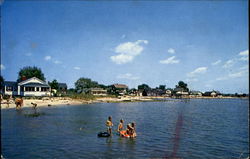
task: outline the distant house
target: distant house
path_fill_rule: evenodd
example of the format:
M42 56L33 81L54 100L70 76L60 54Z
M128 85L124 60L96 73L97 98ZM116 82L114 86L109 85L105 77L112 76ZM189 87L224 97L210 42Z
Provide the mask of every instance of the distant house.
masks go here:
M5 95L9 95L16 96L14 95L27 96L50 96L51 87L45 82L35 77L32 77L32 78L19 82L19 83L11 81L5 81L3 85L3 94Z
M211 91L208 91L203 93L203 96L211 96L212 97L221 96L221 93L218 91L213 91L215 90Z
M67 84L65 83L58 83L58 89L51 89L51 96L55 96L53 95L60 96L65 95L67 92Z
M210 95L210 96L214 97L218 95L217 94L215 91L212 91Z
M63 93L66 93L67 91L67 84L65 83L58 83L58 90Z
M193 97L201 97L202 96L202 92L198 91L190 91L190 96Z
M147 96L161 96L165 94L165 91L161 89L151 89L147 91Z
M173 90L175 95L178 96L188 96L189 94L190 93L183 88L176 88Z
M123 95L127 93L128 89L128 86L124 84L114 84L113 83L112 88L114 91L114 92L120 94L118 95Z
M139 95L139 92L135 89L131 89L131 91L130 89L128 93L130 94L128 95L135 96Z
M102 88L91 88L90 91L91 94L97 96L106 96L107 94L107 90L105 90Z
M172 90L170 89L166 89L165 94L165 95L169 97L172 96Z

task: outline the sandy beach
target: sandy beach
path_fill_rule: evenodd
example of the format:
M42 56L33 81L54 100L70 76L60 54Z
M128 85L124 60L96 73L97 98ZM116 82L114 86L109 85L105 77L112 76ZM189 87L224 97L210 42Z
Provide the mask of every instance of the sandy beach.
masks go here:
M79 105L83 104L100 103L105 103L120 102L124 102L143 101L151 101L154 99L151 97L134 97L127 96L123 97L114 98L110 97L99 97L94 100L86 100L74 99L67 97L45 97L41 99L29 99L23 98L23 102L24 102L22 107L31 107L33 106L32 102L33 103L37 104L37 107L53 106L68 105ZM16 106L14 100L15 99L11 99L8 103L7 100L2 100L1 105L1 109L11 108L15 108Z
M169 97L164 97L160 96L151 97L153 96L148 97L136 96L125 96L116 98L108 97L98 97L94 100L86 100L74 99L67 97L44 97L41 99L29 99L23 98L23 102L24 102L22 107L31 107L33 106L32 102L33 103L37 104L37 107L58 106L63 105L79 105L83 104L102 103L107 103L126 102L139 102L156 101L156 98L159 102L160 100L158 99L172 99ZM7 104L7 100L2 100L1 105L1 109L11 108L15 108L16 107L15 103L13 99L12 98L9 102L9 104ZM232 97L191 97L194 98L200 98L204 99L204 98L208 99L221 98L234 98Z

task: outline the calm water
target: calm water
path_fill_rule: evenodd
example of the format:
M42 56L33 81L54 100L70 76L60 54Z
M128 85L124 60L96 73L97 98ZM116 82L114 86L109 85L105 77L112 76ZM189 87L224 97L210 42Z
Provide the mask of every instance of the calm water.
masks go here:
M72 106L50 107L39 108L38 111L46 114L34 118L25 116L34 111L30 108L25 108L19 112L14 109L1 110L1 130L2 154L7 159L28 159L51 158L63 159L76 158L165 158L169 157L192 158L236 158L249 156L249 132L248 128L249 122L248 117L249 101L242 99L193 99L189 100L174 100L163 102L121 103L103 103L80 106ZM116 128L120 118L124 119L126 123L135 121L137 125L137 139L132 139L120 138L117 134L110 138L98 138L97 133L106 129L105 122L110 114L111 115Z

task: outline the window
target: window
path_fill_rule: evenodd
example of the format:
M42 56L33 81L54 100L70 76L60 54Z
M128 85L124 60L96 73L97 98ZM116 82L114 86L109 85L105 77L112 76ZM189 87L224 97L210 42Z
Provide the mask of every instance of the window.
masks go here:
M49 91L49 88L47 87L42 87L41 90L43 92Z
M25 91L29 92L34 91L35 91L35 87L25 87Z
M7 86L6 91L12 91L12 87L11 86Z
M36 87L36 91L39 91L39 87Z

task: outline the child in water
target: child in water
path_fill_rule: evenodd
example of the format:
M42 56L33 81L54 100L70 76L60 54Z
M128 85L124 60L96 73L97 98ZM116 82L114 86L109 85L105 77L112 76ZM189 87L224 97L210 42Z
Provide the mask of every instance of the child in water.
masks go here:
M120 132L123 128L123 123L124 123L123 119L121 119L119 124L118 127L117 132L120 133Z
M129 136L133 137L136 137L135 124L133 121L131 124L131 135Z
M120 136L125 137L129 137L133 138L136 137L135 128L135 123L132 123L127 125L127 129L125 130L120 131Z
M112 122L112 118L113 117L109 116L107 122L106 120L107 131L111 136L112 133L112 129L113 123Z

